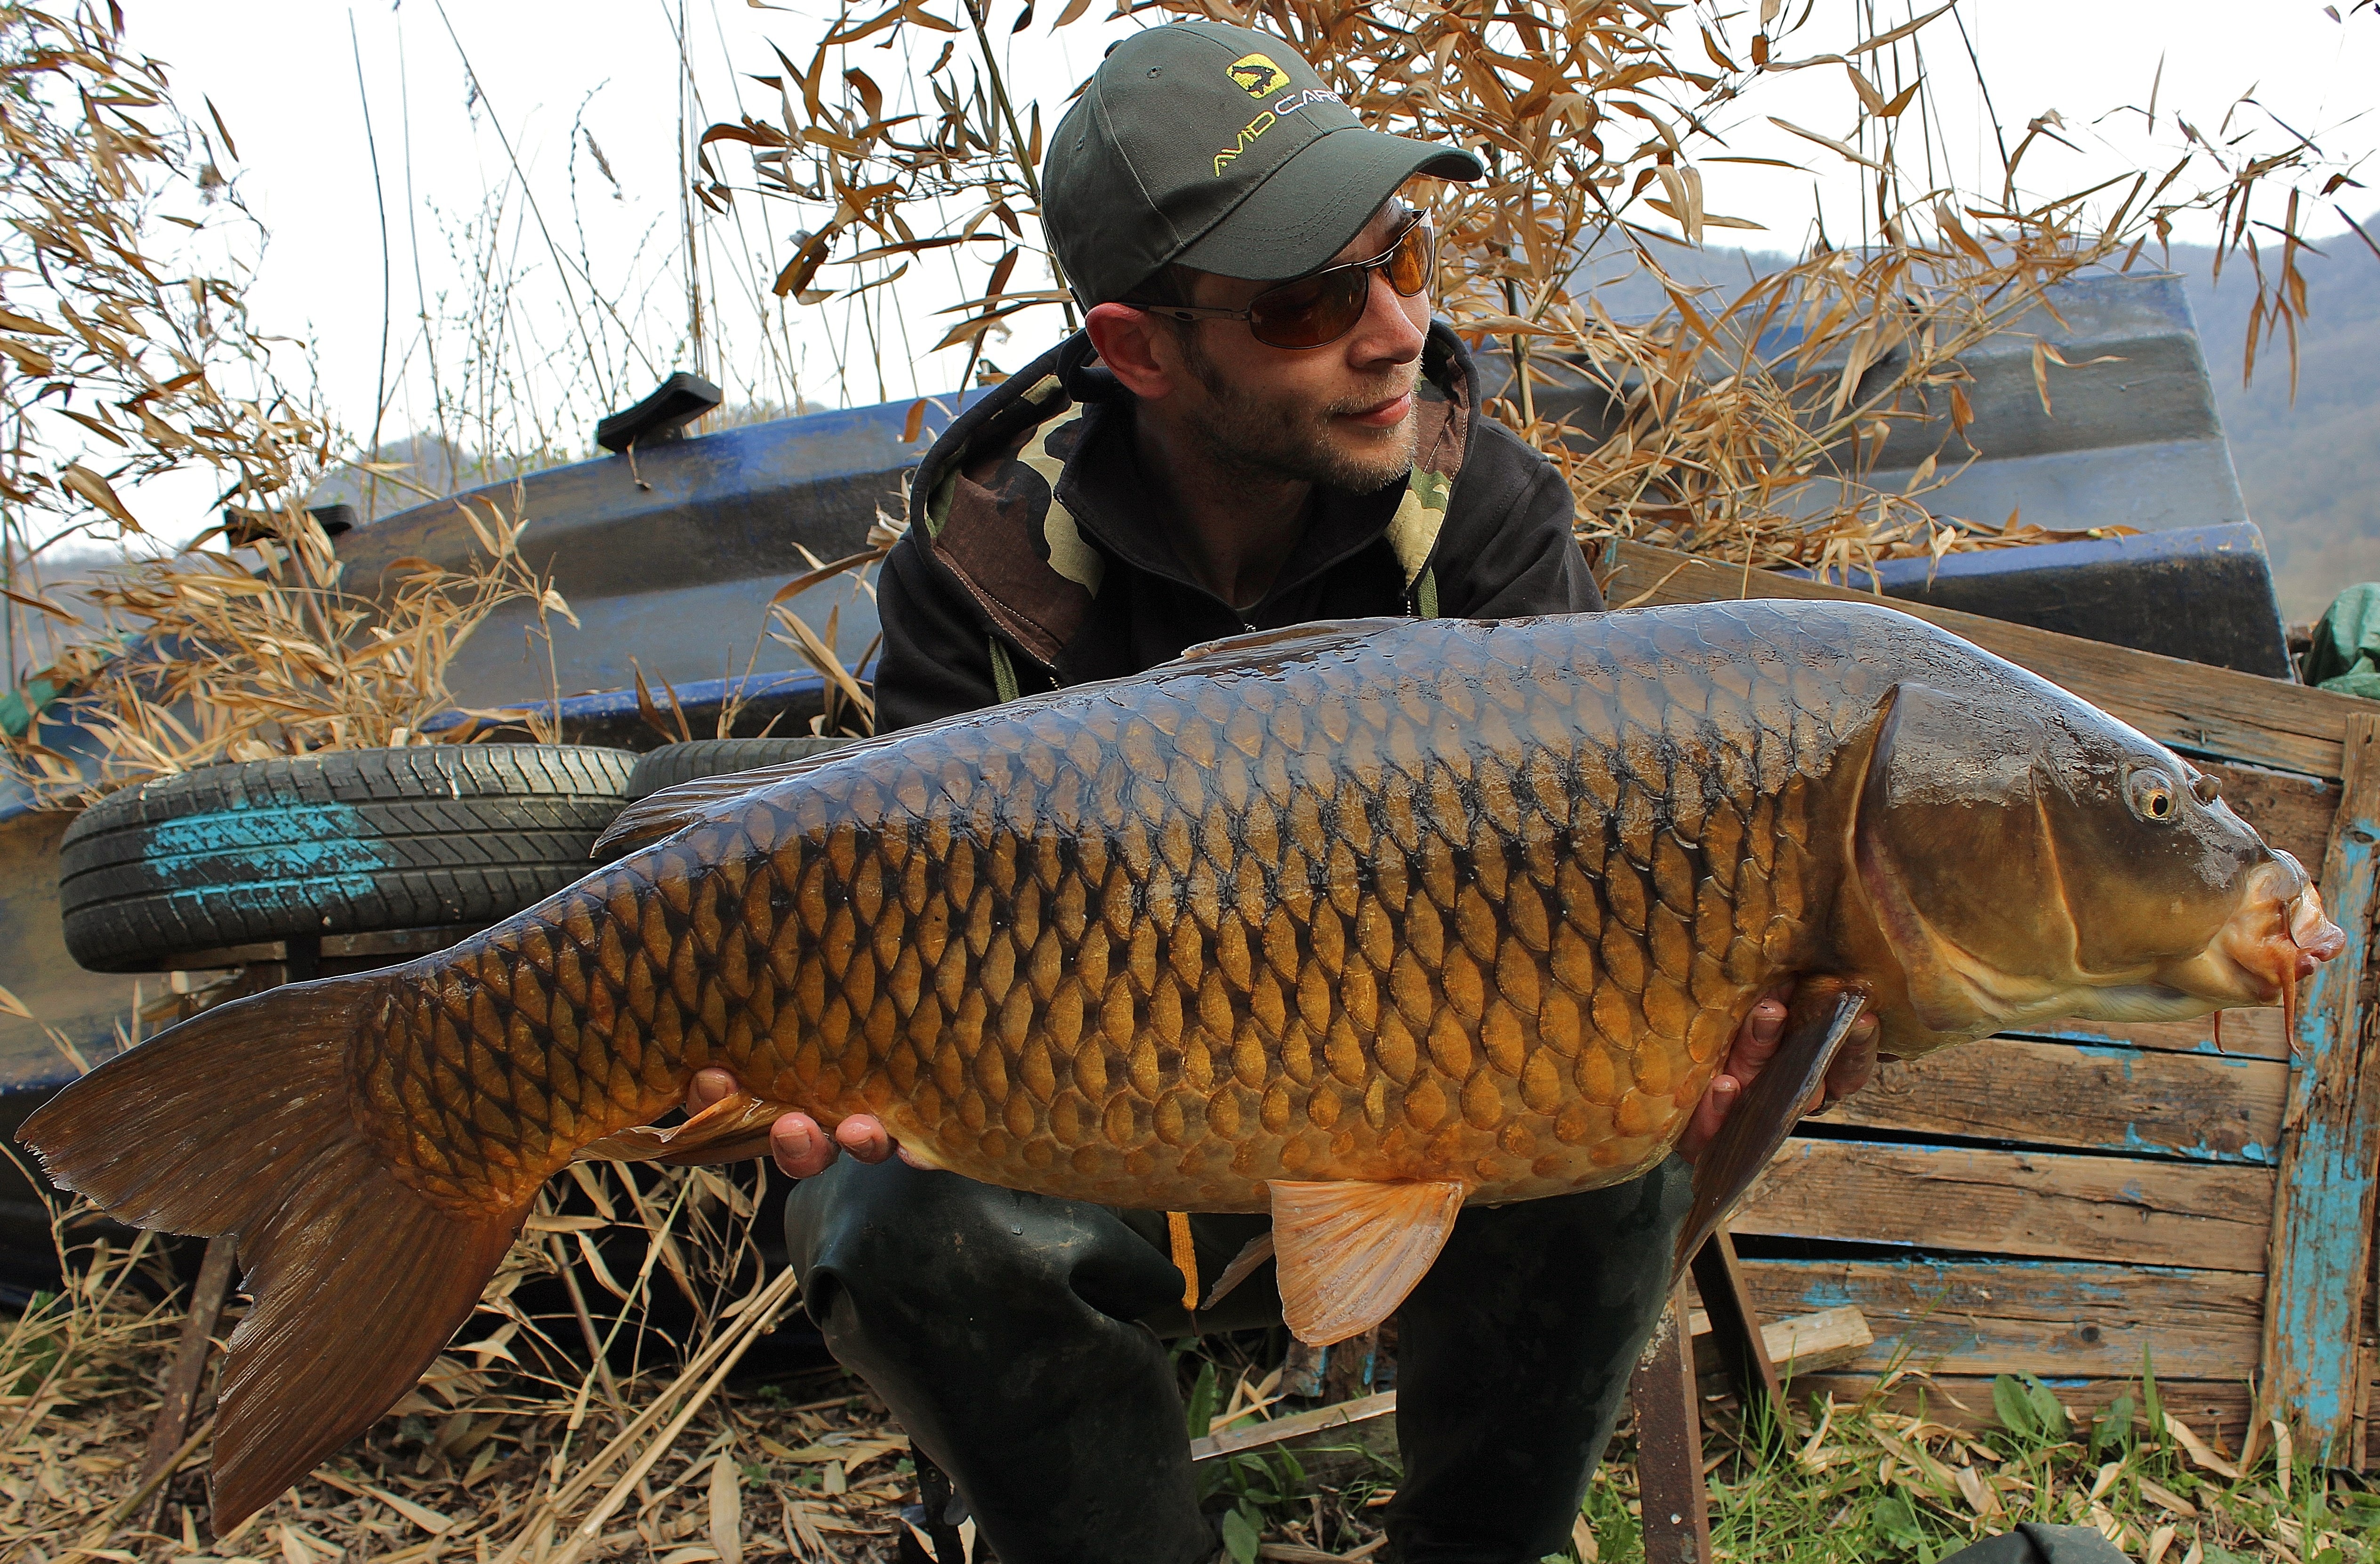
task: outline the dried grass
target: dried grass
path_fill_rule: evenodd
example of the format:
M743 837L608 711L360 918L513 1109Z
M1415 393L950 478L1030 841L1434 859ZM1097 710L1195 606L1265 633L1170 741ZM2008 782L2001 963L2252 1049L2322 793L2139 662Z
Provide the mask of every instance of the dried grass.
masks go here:
M632 1553L692 1564L782 1555L807 1561L864 1558L868 1542L890 1535L904 1488L906 1446L863 1388L832 1369L728 1380L795 1302L789 1272L759 1282L751 1183L719 1170L668 1170L578 1169L567 1212L540 1211L484 1294L480 1311L410 1395L369 1432L227 1540L207 1540L203 1440L194 1442L165 1487L155 1531L140 1531L137 1468L182 1315L158 1238L144 1233L126 1251L86 1212L57 1215L66 1288L8 1321L0 1343L0 1557L52 1564L72 1558L215 1558L317 1564L346 1555L552 1564ZM548 1315L523 1306L529 1284L565 1278L570 1306ZM193 1427L212 1414L204 1394Z
M1754 17L1622 0L1119 0L1116 16L1214 17L1285 35L1377 129L1475 149L1491 173L1475 186L1429 186L1442 241L1439 308L1475 346L1500 346L1524 371L1491 410L1559 461L1577 497L1583 538L1629 537L1752 565L1851 566L2047 538L2010 518L1933 515L1924 503L1969 455L1961 356L2043 304L2048 289L2094 267L2131 265L2190 213L2218 219L2224 255L2244 255L2256 273L2256 336L2294 338L2305 308L2301 207L2345 182L2345 167L2296 134L2231 126L2219 145L2177 121L2186 140L2173 165L2041 199L2023 194L2023 160L2059 127L2054 114L2032 123L2006 153L1999 189L1966 192L1901 161L1933 113L1923 42L1949 6L1872 32L1850 50L1787 58L1812 9L1765 0ZM836 302L871 321L871 336L944 263L964 302L938 346L968 346L971 373L987 341L1075 321L1037 218L1043 132L1064 104L1016 99L1002 71L987 0L902 1L863 18L844 17L804 54L779 52L779 115L711 126L703 140L751 148L753 195L798 209L805 239L775 287L804 308ZM1848 247L1819 237L1802 259L1730 294L1671 280L1645 242L1657 219L1696 247L1709 231L1758 225L1705 209L1700 161L1748 162L1729 152L1712 122L1755 101L1764 79L1811 69L1841 74L1849 131L1839 138L1777 122L1868 181L1870 230ZM1670 301L1652 321L1615 321L1584 284L1590 257L1632 254ZM1890 490L1866 481L1888 429L1919 420L1937 427L1936 454ZM1583 430L1539 414L1538 391L1585 380L1614 405L1610 427ZM886 85L869 72L932 54L930 67ZM2045 406L2060 358L2042 343L2034 365ZM1068 0L1053 26L1081 18L1090 0Z
M85 1558L327 1564L337 1558L531 1564L634 1558L663 1564L742 1564L765 1558L886 1564L917 1488L905 1436L864 1386L831 1367L729 1376L767 1361L766 1331L795 1301L788 1275L750 1287L750 1195L720 1170L663 1174L605 1169L574 1186L601 1192L613 1212L539 1217L489 1290L481 1311L403 1404L228 1539L208 1539L201 1439L186 1450L149 1530L136 1471L181 1315L152 1237L117 1248L86 1217L59 1218L67 1285L0 1328L0 1558L45 1564ZM1716 1558L1787 1564L1933 1558L2024 1520L2094 1526L2149 1563L2361 1564L2380 1557L2380 1499L2270 1447L2245 1471L2161 1406L2153 1375L2096 1422L2070 1413L2037 1382L2001 1381L1998 1426L1980 1431L1887 1404L1892 1384L1861 1404L1803 1404L1781 1436L1719 1412L1707 1434ZM1276 1561L1372 1557L1397 1469L1343 1436L1201 1465L1202 1483L1231 1539ZM1192 1419L1211 1407L1211 1428L1280 1414L1280 1368L1261 1334L1198 1342L1180 1361ZM1624 1427L1584 1505L1585 1545L1566 1557L1613 1564L1642 1559L1633 1437ZM609 1381L561 1349L582 1329L649 1331L654 1294L695 1301L697 1324ZM590 1309L533 1315L520 1306L522 1287L568 1268ZM626 1243L637 1264L592 1257L604 1240ZM1890 1377L1904 1394L1925 1376L1906 1366Z
M5 761L40 801L69 804L122 782L227 759L424 742L423 728L453 706L444 673L458 645L498 606L527 598L545 619L570 610L517 549L526 518L483 502L462 506L484 552L461 570L401 561L396 579L352 591L322 528L300 503L334 448L327 418L276 374L270 341L249 329L239 278L193 270L227 253L205 241L252 229L217 164L232 146L219 116L202 128L175 109L163 66L128 51L120 16L86 5L65 14L0 6L0 274L8 292L0 312L0 568L7 576L1 641L10 671L45 658L27 687L67 697L8 738ZM122 539L142 531L115 486L195 467L216 476L226 521L181 554L131 561L65 593L43 593L37 566L43 550L94 529ZM115 455L105 471L73 459L67 435L98 437ZM69 755L43 742L42 730L74 724L98 755ZM154 251L178 224L186 240Z
M2132 262L2186 212L2213 212L2258 276L2257 333L2293 341L2305 301L2295 266L2299 201L2328 166L2312 144L2196 139L2174 168L2113 187L2114 213L2095 218L2086 195L2021 199L2017 167L2050 122L2027 127L1998 192L1959 193L1902 173L1893 149L1926 101L1917 31L1889 29L1847 55L1784 60L1791 36L1777 0L1730 22L1608 0L1396 0L1370 6L1283 0L1252 10L1165 0L1156 10L1252 21L1289 35L1378 126L1480 148L1494 177L1431 196L1446 243L1442 307L1476 343L1501 345L1526 372L1495 411L1564 465L1588 536L1632 536L1744 563L1837 565L2029 540L1993 518L1934 517L1923 503L1957 463L1964 354L2083 268ZM232 1539L206 1544L200 1447L169 1482L159 1530L127 1531L139 1449L180 1316L154 1238L122 1241L61 1211L63 1288L0 1332L0 1546L9 1559L201 1558L319 1564L342 1556L541 1564L633 1555L675 1564L889 1557L895 1506L912 1496L899 1436L864 1389L829 1371L778 1389L727 1378L793 1300L788 1279L759 1279L751 1191L721 1171L584 1170L532 1222L472 1323L403 1406ZM517 553L522 516L473 513L488 562L469 573L420 569L377 606L347 593L321 532L292 503L329 452L325 421L286 394L224 383L269 363L229 281L153 266L138 247L182 196L231 215L207 131L173 115L158 67L126 53L114 18L0 6L0 128L18 242L46 270L10 273L0 338L0 496L7 519L11 652L41 643L106 750L104 782L261 753L408 741L448 706L444 660L490 609L522 597L568 612ZM1011 94L984 6L907 0L783 59L781 117L714 127L703 140L749 145L758 193L801 206L808 231L775 288L805 309L838 300L880 321L912 265L946 259L966 300L943 340L971 348L1072 310L1038 240L1037 170L1047 107ZM2148 1420L2091 1437L1968 1436L1877 1406L1834 1410L1718 1480L1726 1557L1920 1557L2022 1515L2102 1523L2160 1564L2222 1564L2222 1550L2312 1564L2370 1558L2370 1515L2286 1461L2221 1483ZM1652 321L1616 321L1573 282L1597 247L1629 247L1655 275L1643 212L1699 240L1731 220L1704 210L1696 157L1710 153L1709 115L1770 72L1840 69L1859 106L1837 151L1872 172L1874 231L1723 297L1661 278L1670 307ZM31 518L137 528L113 486L185 462L219 470L242 532L184 560L135 566L93 592L88 615L41 597ZM1274 1459L1217 1474L1281 1559L1357 1553L1376 1541L1374 1478L1333 1485ZM1889 493L1865 480L1890 425L1921 418L1941 425L1940 460ZM1631 1558L1633 1474L1622 1451L1589 1495L1603 1558ZM1589 432L1539 416L1537 390L1582 376L1605 389L1618 416ZM937 62L888 94L848 50L915 40ZM52 419L64 414L122 454L111 469L50 462ZM1227 1413L1260 1414L1267 1364L1220 1342L1208 1354L1236 1379ZM90 786L69 758L20 745L13 758L54 797ZM833 645L778 604L780 639L834 677ZM865 727L866 690L836 683L838 724ZM559 1288L566 1305L532 1314L533 1283ZM2045 346L2035 363L2046 403L2058 361ZM2278 200L2277 254L2255 236ZM692 1323L662 1340L660 1301ZM716 177L699 194L716 208L737 194ZM625 1370L589 1346L632 1342ZM812 573L864 572L877 550Z

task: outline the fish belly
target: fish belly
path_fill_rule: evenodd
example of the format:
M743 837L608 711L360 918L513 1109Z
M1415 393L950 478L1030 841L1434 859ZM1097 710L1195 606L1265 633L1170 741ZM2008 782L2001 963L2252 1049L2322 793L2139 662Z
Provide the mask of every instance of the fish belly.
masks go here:
M391 1157L439 1199L519 1202L578 1146L674 1106L694 1070L725 1064L756 1093L832 1121L871 1112L921 1160L994 1183L1107 1204L1193 1210L1266 1210L1268 1181L1458 1181L1478 1203L1536 1197L1635 1178L1668 1153L1760 990L1820 956L1826 905L1840 878L1845 789L1833 761L1886 683L1852 657L1778 657L1776 626L1752 614L1741 637L1606 620L1431 624L1256 668L1179 669L944 722L765 790L402 976L354 1055Z

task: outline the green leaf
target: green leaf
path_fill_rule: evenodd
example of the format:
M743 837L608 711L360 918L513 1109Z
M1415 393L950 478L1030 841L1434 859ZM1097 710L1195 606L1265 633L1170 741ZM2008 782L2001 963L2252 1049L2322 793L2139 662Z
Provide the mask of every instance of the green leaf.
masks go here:
M2070 1437L2071 1429L2064 1410L2054 1392L2036 1376L2027 1374L2024 1377L2027 1394L2039 1426L2046 1437L2052 1442L2063 1442Z
M2090 1459L2095 1462L2099 1461L2107 1450L2122 1448L2129 1440L2137 1408L2130 1391L2119 1395L2109 1407L2106 1415L2094 1424L2090 1437Z
M1925 1537L1907 1499L1899 1494L1888 1494L1876 1502L1871 1513L1876 1530L1886 1540L1900 1549L1915 1548L1925 1542Z
M2151 1437L2162 1442L2167 1437L2164 1411L2149 1352L2144 1346L2143 1360L2143 1394Z
M1220 1528L1221 1537L1225 1547L1236 1564L1255 1564L1257 1555L1259 1541L1258 1534L1240 1509L1234 1509L1224 1515Z
M1187 1410L1188 1437L1194 1440L1208 1437L1219 1394L1217 1371L1213 1362L1208 1362L1203 1365L1189 1400Z
M1995 1377L1992 1393L1995 1411L2002 1426L2019 1437L2033 1437L2039 1432L2034 1409L2024 1386L2012 1376L2002 1374Z

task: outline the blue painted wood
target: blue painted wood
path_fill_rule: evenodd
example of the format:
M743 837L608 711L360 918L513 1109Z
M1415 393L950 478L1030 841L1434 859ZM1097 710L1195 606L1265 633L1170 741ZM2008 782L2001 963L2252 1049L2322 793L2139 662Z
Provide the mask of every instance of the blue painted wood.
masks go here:
M2264 1382L2268 1403L2287 1409L2305 1447L2325 1459L2343 1461L2358 1400L2359 1332L2375 1195L2374 1158L2380 1155L2380 1066L2368 1067L2362 988L2375 912L2374 863L2380 860L2380 717L2359 715L2350 720L2346 741L2345 788L2323 869L2321 890L2332 915L2348 934L2348 948L2316 973L2302 991L2296 1065L2284 1132L2284 1157L2277 1197L2266 1306Z

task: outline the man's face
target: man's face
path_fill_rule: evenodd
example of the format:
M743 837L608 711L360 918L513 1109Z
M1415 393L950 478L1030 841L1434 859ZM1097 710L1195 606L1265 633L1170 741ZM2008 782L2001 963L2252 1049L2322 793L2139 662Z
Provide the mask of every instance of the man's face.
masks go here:
M1242 321L1202 321L1177 333L1187 376L1179 392L1181 416L1219 465L1267 478L1305 479L1355 492L1370 492L1406 475L1416 439L1414 397L1428 317L1428 293L1402 298L1378 272L1371 273L1366 314L1345 336L1320 348L1283 349L1259 344ZM1385 251L1405 216L1402 203L1391 200L1332 261L1332 265L1369 258ZM1275 284L1201 275L1192 303L1238 309Z

